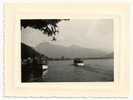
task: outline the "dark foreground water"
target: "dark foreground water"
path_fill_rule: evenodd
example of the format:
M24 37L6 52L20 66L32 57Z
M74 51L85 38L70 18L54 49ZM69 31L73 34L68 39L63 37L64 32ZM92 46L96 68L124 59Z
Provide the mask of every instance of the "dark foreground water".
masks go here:
M114 73L113 68L114 70L113 63L113 59L98 59L96 60L84 60L85 66L83 67L77 67L73 65L73 61L69 60L71 61L53 61L49 62L49 63L48 67L49 66L47 75L46 79L45 79L41 81L50 82L98 82L102 81L100 82L109 81L113 81Z
M40 77L34 78L32 74L30 76L29 80L26 82L110 82L114 80L114 68L113 59L98 59L94 60L84 60L85 66L83 67L77 67L73 65L73 61L72 60L60 61L49 61L48 68L48 72L45 76L44 78Z

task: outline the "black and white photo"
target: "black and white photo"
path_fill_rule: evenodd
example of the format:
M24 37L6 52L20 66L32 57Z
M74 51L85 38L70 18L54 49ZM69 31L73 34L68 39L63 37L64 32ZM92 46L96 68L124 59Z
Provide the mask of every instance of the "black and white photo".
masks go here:
M113 19L22 19L21 22L21 81L24 82L113 82L114 80L114 64L113 59L114 55L113 46Z

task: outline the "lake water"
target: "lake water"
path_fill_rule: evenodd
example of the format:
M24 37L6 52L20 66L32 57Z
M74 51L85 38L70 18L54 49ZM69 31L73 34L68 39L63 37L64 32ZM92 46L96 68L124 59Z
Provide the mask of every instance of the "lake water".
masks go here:
M72 60L60 61L49 61L48 67L48 71L46 79L42 80L44 82L103 82L108 81L106 82L113 81L114 79L114 66L113 66L114 64L113 59L97 59L93 60L84 60L85 66L83 67L77 67L73 65L73 61Z

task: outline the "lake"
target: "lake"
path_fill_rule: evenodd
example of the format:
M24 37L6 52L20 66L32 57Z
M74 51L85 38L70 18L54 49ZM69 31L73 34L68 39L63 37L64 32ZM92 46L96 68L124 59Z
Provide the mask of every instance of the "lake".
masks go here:
M83 67L77 67L73 65L73 61L72 60L58 61L49 61L48 67L48 71L46 79L42 80L42 82L109 82L114 80L114 64L113 59L91 59L89 60L84 60L85 66Z

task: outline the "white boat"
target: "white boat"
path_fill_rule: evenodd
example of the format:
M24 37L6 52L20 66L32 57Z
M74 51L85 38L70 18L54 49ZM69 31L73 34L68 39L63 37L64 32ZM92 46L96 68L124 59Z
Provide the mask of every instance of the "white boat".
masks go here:
M84 66L86 64L82 63L78 63L75 65L80 66Z
M83 61L81 59L77 58L76 59L75 58L73 62L75 66L84 66L85 65Z
M48 70L48 65L42 65L42 71L43 69L42 75L42 79L46 79L47 78Z
M48 65L42 65L42 69L45 70L49 69L48 68Z

